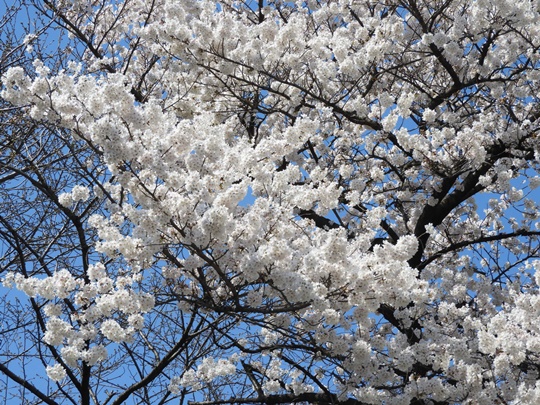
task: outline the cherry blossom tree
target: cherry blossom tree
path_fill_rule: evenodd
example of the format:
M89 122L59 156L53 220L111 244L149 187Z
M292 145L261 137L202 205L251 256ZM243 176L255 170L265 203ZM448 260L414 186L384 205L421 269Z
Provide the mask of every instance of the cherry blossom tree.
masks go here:
M100 0L37 0L32 6L48 27L66 36L69 51L48 55L33 51L42 34L29 32L21 41L33 64L12 63L2 76L5 120L0 163L1 198L2 284L13 289L5 301L0 370L21 402L57 404L188 403L202 405L233 404L535 404L540 402L540 279L539 212L540 106L540 2L527 0L365 1L361 0L253 1Z

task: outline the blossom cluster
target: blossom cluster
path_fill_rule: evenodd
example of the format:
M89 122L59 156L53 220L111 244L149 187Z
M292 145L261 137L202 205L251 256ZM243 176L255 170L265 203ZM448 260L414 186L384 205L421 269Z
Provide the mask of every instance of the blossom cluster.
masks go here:
M7 286L14 286L31 297L45 299L50 302L44 306L43 313L46 318L46 330L42 339L46 344L53 346L63 346L60 351L62 359L66 364L73 367L80 360L91 366L107 359L107 347L100 342L88 347L89 342L96 341L101 335L111 342L124 342L132 340L134 333L144 328L144 313L151 311L154 305L154 297L146 293L139 293L129 288L134 281L131 277L117 278L115 282L108 277L103 264L98 263L89 267L88 273L91 283L78 279L65 269L61 270L46 278L26 277L16 273L8 273L1 283ZM66 318L60 300L71 299L77 309ZM48 375L61 376L62 365L58 364L49 370ZM118 320L123 320L121 325Z

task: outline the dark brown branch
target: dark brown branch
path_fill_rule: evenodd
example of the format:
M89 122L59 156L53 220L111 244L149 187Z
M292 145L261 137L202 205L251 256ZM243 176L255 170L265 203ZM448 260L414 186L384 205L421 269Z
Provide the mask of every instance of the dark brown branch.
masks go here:
M191 317L190 321L187 326L181 338L178 342L163 358L146 377L137 382L132 385L121 394L119 396L111 405L119 405L128 399L131 394L140 389L145 387L162 373L166 367L170 364L195 337L201 333L199 329L201 325L199 324L196 329L195 333L191 334L190 333L194 323L195 317Z
M367 403L351 398L344 400L340 400L336 394L329 395L331 396L321 393L304 393L299 395L289 394L267 395L268 396L249 398L237 398L233 397L228 399L204 401L189 401L188 404L193 405L214 405L237 404L256 404L273 405L288 404L305 403L323 405L368 405Z
M26 389L27 389L38 398L45 403L51 405L58 405L58 403L52 399L47 395L46 395L39 390L33 385L26 380L20 377L14 373L4 364L0 363L0 371L2 372L11 379Z
M477 239L461 241L462 242L453 243L446 248L440 250L435 253L425 260L416 268L420 270L424 268L432 262L447 253L458 251L459 249L476 244L507 239L512 238L524 236L540 236L540 231L532 231L520 230L515 232L509 233L505 233L477 238Z
M317 214L312 210L298 210L298 214L301 218L313 220L316 226L319 228L328 230L329 229L336 229L340 227L340 225L329 219L325 217L321 216Z

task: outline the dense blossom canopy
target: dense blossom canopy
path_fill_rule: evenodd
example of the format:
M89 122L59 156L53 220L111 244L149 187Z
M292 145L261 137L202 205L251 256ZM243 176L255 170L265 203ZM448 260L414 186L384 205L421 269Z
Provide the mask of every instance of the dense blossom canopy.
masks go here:
M61 68L37 58L31 70L16 65L4 73L2 97L62 137L66 145L81 148L80 174L72 183L37 190L50 200L54 215L67 218L77 231L83 258L64 264L36 263L27 272L11 260L2 283L26 292L40 321L39 354L52 385L46 395L50 404L74 401L120 404L135 395L144 404L188 399L201 403L453 404L540 403L540 285L538 188L540 111L540 2L533 0L391 0L265 1L151 0L97 1L42 0L40 11L69 33L76 45ZM121 357L131 361L129 381L118 379ZM9 175L13 162L3 156L2 170ZM26 37L27 53L40 36ZM51 234L51 252L62 249ZM29 179L34 179L33 170L17 169ZM40 385L25 387L39 398Z

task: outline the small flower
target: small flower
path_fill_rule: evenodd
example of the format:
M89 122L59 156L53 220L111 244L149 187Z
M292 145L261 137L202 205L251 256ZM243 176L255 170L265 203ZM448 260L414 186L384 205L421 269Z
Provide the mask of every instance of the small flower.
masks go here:
M78 185L73 188L73 189L71 193L73 201L84 201L88 200L89 196L90 196L88 188L83 186Z
M435 121L437 115L435 111L430 109L428 109L426 108L423 113L423 118L426 122L430 123L434 121Z
M50 379L54 381L59 381L66 377L66 373L64 369L61 364L57 364L53 366L47 366L46 371L47 374Z
M66 207L70 207L73 201L72 196L70 193L63 193L58 196L59 203L63 206Z
M101 330L104 336L108 339L114 342L120 342L124 341L126 337L126 333L122 327L114 320L109 319L103 322L101 326Z

